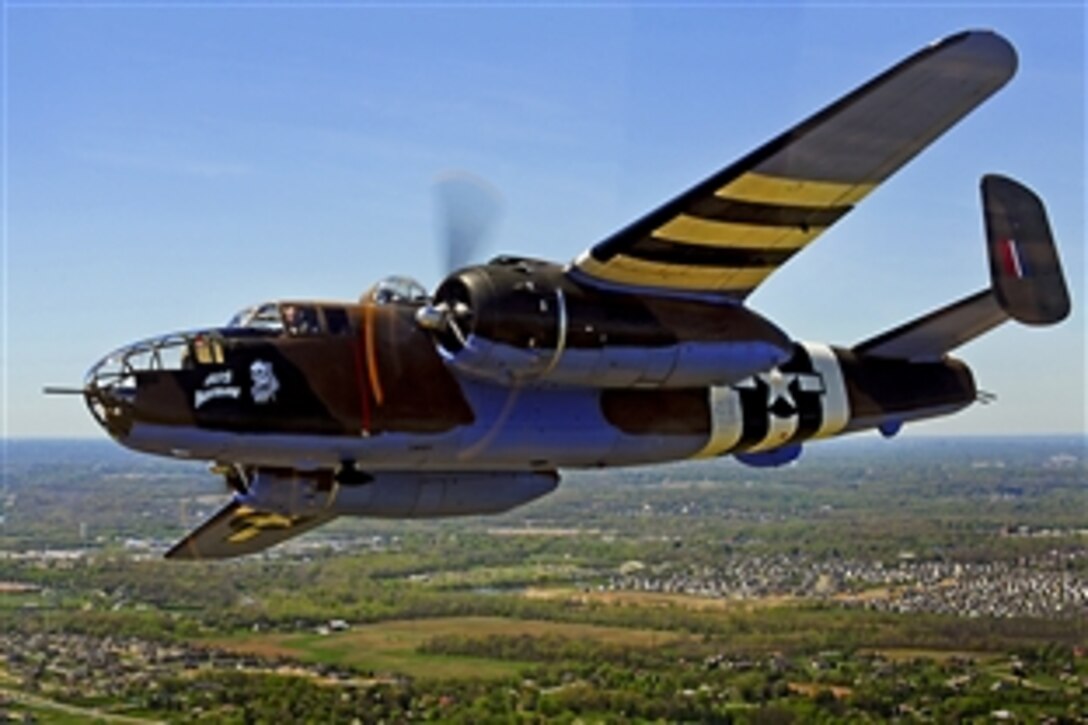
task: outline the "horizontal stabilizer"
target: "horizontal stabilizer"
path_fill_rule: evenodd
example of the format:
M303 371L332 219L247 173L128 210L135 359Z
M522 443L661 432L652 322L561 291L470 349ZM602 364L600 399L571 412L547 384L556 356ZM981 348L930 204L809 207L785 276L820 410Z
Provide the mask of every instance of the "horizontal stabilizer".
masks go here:
M981 182L988 249L994 294L1003 309L1014 319L1026 324L1045 325L1059 322L1070 313L1070 303L1068 293L1044 206L1039 198L1028 188L1011 179L995 175L986 175Z
M940 359L944 354L1006 321L1008 316L998 303L992 290L988 289L893 329L853 347L856 354L917 361L931 361Z
M225 559L254 553L278 544L334 519L336 514L326 513L301 516L289 516L266 510L259 510L235 498L173 547L165 555L166 559L186 560Z

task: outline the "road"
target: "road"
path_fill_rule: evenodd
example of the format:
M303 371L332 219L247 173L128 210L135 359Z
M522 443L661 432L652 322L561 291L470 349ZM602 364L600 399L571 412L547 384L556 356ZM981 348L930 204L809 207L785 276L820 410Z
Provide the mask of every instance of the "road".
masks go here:
M163 721L140 718L115 714L95 708L84 708L59 702L40 696L0 686L0 698L32 708L40 710L49 710L95 721L115 723L124 723L128 725L146 725L163 723Z

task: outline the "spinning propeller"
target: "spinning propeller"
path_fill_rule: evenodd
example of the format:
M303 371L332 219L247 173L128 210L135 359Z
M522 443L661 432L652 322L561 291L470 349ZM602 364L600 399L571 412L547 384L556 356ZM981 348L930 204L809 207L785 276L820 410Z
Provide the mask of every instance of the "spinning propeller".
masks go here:
M480 178L464 172L444 174L435 184L436 220L438 227L438 238L444 252L445 271L448 275L470 264L486 244L501 213L501 197L495 188ZM451 277L439 286L431 303L419 310L416 320L421 327L437 334L445 348L455 350L464 347L473 319L473 312L469 304L468 292L460 282Z
M449 274L471 263L488 240L501 212L501 197L496 189L479 177L463 172L451 172L443 175L436 181L434 189L436 204L436 222L438 226L438 237L444 252L445 272Z

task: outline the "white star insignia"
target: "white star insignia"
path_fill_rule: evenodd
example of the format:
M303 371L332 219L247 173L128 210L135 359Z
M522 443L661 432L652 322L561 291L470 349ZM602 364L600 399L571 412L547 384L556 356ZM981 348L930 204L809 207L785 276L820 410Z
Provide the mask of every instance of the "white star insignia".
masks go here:
M780 411L784 406L789 410L789 414L774 413L779 417L791 417L797 414L798 409L793 392L814 393L824 394L825 390L822 377L817 374L797 373L783 373L776 368L766 373L762 373L735 384L734 388L751 390L757 387L757 380L763 383L766 388L766 406L769 411Z
M772 370L770 374L761 377L768 385L767 402L768 407L773 407L780 399L785 401L791 408L796 409L795 403L790 386L797 376L792 374L785 375L777 370Z

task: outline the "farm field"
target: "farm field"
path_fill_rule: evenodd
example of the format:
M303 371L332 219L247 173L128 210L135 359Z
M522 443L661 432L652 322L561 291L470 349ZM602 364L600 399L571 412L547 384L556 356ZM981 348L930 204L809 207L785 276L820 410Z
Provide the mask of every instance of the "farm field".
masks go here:
M306 662L344 665L366 671L399 673L418 678L455 678L470 673L472 677L495 678L511 676L531 663L498 661L480 657L465 657L421 653L418 648L434 638L452 635L471 638L496 636L517 637L557 637L588 642L641 647L653 647L686 639L682 633L557 622L508 619L493 617L445 617L419 620L393 620L356 627L350 631L321 634L260 634L213 638L203 643L228 651L272 657L287 657Z

